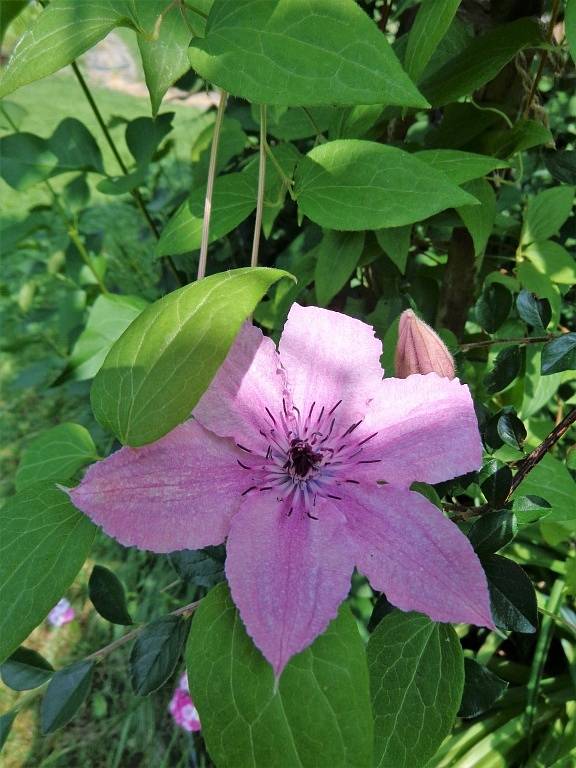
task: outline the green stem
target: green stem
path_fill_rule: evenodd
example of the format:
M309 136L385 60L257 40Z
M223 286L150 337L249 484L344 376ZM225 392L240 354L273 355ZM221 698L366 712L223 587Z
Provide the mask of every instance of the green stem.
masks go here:
M216 173L217 155L222 124L228 95L226 91L221 90L215 123L212 141L206 190L201 245L197 278L198 281L205 276L207 261L207 256L212 203L213 190Z
M259 170L258 181L257 202L253 241L251 259L251 267L256 267L258 262L259 246L262 221L266 173L266 135L267 131L266 124L267 118L266 109L266 105L260 105L260 131L259 154Z
M293 188L294 182L285 172L274 155L266 140L265 145L265 151L267 156L271 161L283 182L290 195L293 200L295 199L292 188Z
M109 294L109 292L95 268L77 229L74 225L70 224L68 228L68 233L70 238L79 252L82 259L93 275L103 295L104 294Z

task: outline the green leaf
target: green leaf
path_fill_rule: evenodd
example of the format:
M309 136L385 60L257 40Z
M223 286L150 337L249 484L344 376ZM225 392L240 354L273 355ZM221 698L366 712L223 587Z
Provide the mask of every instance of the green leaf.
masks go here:
M422 0L415 19L408 35L407 46L403 61L404 68L414 82L418 82L433 54L448 30L459 6L461 0Z
M541 375L547 375L572 369L576 369L576 333L567 333L545 344L542 351L541 366Z
M224 583L214 588L202 602L194 616L186 653L186 658L191 694L200 714L204 739L213 762L220 768L256 768L278 764L285 768L317 768L324 766L334 768L370 768L372 764L372 745L373 737L366 657L357 626L347 606L342 606L339 615L308 649L291 659L281 676L278 691L274 693L274 673L248 636Z
M53 481L28 487L9 500L0 511L0 528L2 532L0 547L0 663L8 657L46 616L72 582L88 555L96 530L90 521L73 507L65 493L55 488Z
M497 432L503 443L509 445L518 450L522 450L523 444L527 436L527 432L521 420L512 412L506 411L498 417L497 426Z
M14 721L17 715L19 710L12 710L0 716L0 751L1 751L9 735Z
M95 662L86 660L72 665L56 672L51 679L43 699L41 707L41 730L44 735L55 731L67 724L75 715L83 703L90 689L91 685Z
M576 262L569 252L559 244L553 241L547 240L532 243L524 250L524 254L537 271L548 277L552 283L561 284L572 286L576 281Z
M428 163L435 169L443 172L455 184L459 185L483 177L495 169L509 167L508 162L484 155L449 149L431 149L415 152L415 157Z
M309 108L299 107L290 108L282 107L272 107L268 108L267 130L268 134L284 141L293 141L314 136L327 131L338 112L334 107L313 107ZM259 125L259 109L257 105L252 105L252 118Z
M515 497L512 502L512 510L520 527L530 525L547 516L551 513L551 504L541 497L533 495Z
M148 302L138 296L127 296L116 294L106 294L98 297L92 306L84 329L78 338L71 353L70 364L73 369L72 376L75 380L83 380L93 378L101 367L103 362L115 341L120 337L136 317L148 306Z
M113 572L103 566L95 565L90 576L88 587L90 599L98 613L109 622L120 625L132 625L133 621L128 611L124 588L121 582Z
M474 203L476 199L463 191L442 173L416 157L397 148L369 141L355 140L337 140L314 147L297 165L295 191L300 212L321 226L336 230L360 230L403 226L427 217L447 208Z
M552 312L552 324L556 325L559 321L561 309L561 296L558 288L547 275L536 269L532 262L525 259L518 264L517 271L517 276L522 287L549 301Z
M4 0L4 2L0 3L0 44L2 43L7 29L13 20L18 16L28 3L28 0Z
M256 207L257 184L255 179L247 173L231 173L217 178L214 184L209 243L213 242L230 232L249 216ZM157 248L157 255L162 256L184 253L199 249L201 244L206 184L193 191L188 200L183 203L170 220L162 232Z
M477 179L463 185L463 189L471 194L479 201L481 205L471 205L459 207L457 211L473 240L475 256L479 257L483 255L493 228L496 215L496 196L490 183L484 179Z
M491 129L480 139L479 148L486 153L500 157L507 158L536 146L554 143L554 137L548 128L538 121L521 119L511 127L499 127Z
M363 250L365 237L364 232L341 232L327 231L317 249L317 258L315 272L315 290L319 306L326 307L332 299L346 284L355 270Z
M0 667L0 676L5 685L16 691L22 691L34 689L42 685L50 679L54 671L52 665L37 652L25 647L19 647Z
M532 633L537 630L538 624L536 595L530 580L522 568L511 560L491 553L481 558L481 562L487 577L490 595L492 615L495 625L501 629L524 633Z
M560 228L569 217L573 206L575 189L571 186L558 186L544 191L534 196L529 198L524 218L524 223L521 242L525 244L546 240L550 237L558 233Z
M508 683L474 660L469 658L464 658L465 681L461 704L458 713L458 717L465 718L474 718L490 710L493 706L503 695L508 687Z
M472 526L468 532L468 537L477 554L481 556L494 553L507 545L516 535L518 527L514 514L507 510L499 510L482 514Z
M58 159L51 148L48 141L30 133L21 132L0 138L0 156L3 160L0 164L0 176L11 187L19 191L25 191L36 184L49 178L58 164Z
M576 150L571 150L557 151L553 150L548 152L544 153L544 161L547 169L553 178L557 181L574 186L576 183Z
M141 696L146 696L164 685L173 673L185 644L189 628L189 621L179 616L166 616L147 625L138 636L135 642L130 655L130 677L132 688L135 694Z
M453 726L462 695L464 680L463 655L457 635L451 625L435 623L421 614L401 612L396 609L382 618L370 638L367 649L375 726L375 767L414 768L426 765Z
M123 443L136 446L157 440L187 418L218 370L243 322L250 315L268 288L282 278L291 276L282 270L263 268L241 268L211 276L168 294L147 308L130 326L112 348L93 383L91 397L94 413L102 425L114 432Z
M81 121L70 117L61 121L48 141L49 147L58 159L58 164L53 174L68 172L72 170L92 171L104 174L102 156L99 147L91 133Z
M565 28L568 45L573 60L576 64L576 4L575 0L567 0L565 14Z
M489 333L494 333L504 322L507 318L512 307L513 297L509 290L499 283L490 283L485 285L481 294L476 303L475 308L476 318L479 324Z
M63 423L42 434L31 442L23 453L16 476L15 483L18 491L38 482L51 480L63 482L73 477L80 468L98 459L96 448L90 434L83 426L72 423Z
M547 517L546 522L560 522L576 520L576 511L574 503L576 492L576 484L566 466L559 460L548 454L537 464L523 480L516 492L523 495L532 495L544 498L552 507L552 513Z
M494 394L507 388L519 374L522 367L523 357L523 351L518 345L506 348L499 352L496 358L492 369L485 378L485 383L486 389L489 394Z
M421 89L433 107L440 107L471 93L493 79L508 62L521 50L527 47L539 47L543 41L542 33L537 22L527 17L505 24L501 24L480 36L474 37L463 51L422 82Z
M19 42L3 73L0 83L0 98L22 86L47 76L70 64L79 56L105 37L115 26L128 26L138 30L140 26L137 17L137 10L132 0L101 0L97 3L83 2L76 0L52 0L48 6L34 21ZM169 0L158 4L165 7ZM148 29L147 33L152 34L153 29Z
M512 481L512 471L507 465L496 459L488 459L479 474L479 481L480 487L489 504L494 507L498 507L506 501L509 493Z
M551 318L551 309L550 302L546 299L540 299L533 293L523 289L519 294L516 300L516 308L521 319L538 331L545 332L546 328L550 322Z
M379 245L386 254L397 267L402 274L405 274L408 257L411 243L412 229L412 225L407 225L402 227L378 229L375 233Z
M225 579L224 571L225 551L224 547L216 547L212 546L197 550L181 550L170 554L170 561L181 579L196 585L210 588Z
M84 175L80 175L65 185L62 194L62 198L66 208L70 210L72 213L77 214L88 205L90 198L90 188Z
M371 19L351 0L277 0L273 4L266 0L214 0L208 19L205 38L193 38L189 52L191 64L199 75L234 95L256 103L296 106L383 104L422 108L429 106L404 71L385 37Z

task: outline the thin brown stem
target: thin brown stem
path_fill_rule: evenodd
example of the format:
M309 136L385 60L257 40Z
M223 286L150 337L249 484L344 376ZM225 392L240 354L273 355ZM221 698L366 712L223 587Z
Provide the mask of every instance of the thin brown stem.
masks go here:
M523 117L527 118L530 112L535 94L541 78L548 56L548 51L544 50L541 55L539 65L534 79L530 88L525 107ZM548 44L552 43L554 29L559 10L559 0L553 0L551 15L546 37Z
M495 345L512 343L523 344L530 344L547 342L557 337L553 334L547 334L546 336L534 337L507 338L501 339L493 339L482 341L462 344L458 346L463 353L474 349L488 347Z
M259 153L259 168L258 181L257 202L251 260L250 267L256 267L258 263L260 236L262 226L262 222L266 175L266 137L267 129L266 124L267 118L266 105L260 105L260 130Z
M204 210L201 245L197 277L197 281L201 279L205 276L207 261L207 256L209 240L209 233L212 205L213 188L216 175L216 170L219 140L227 99L227 92L221 89L215 123L210 156Z

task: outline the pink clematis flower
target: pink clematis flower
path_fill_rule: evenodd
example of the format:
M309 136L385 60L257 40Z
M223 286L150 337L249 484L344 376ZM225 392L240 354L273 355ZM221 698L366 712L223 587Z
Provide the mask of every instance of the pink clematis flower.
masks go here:
M181 677L178 686L175 690L169 705L169 710L176 724L188 732L196 732L201 730L201 724L197 710L189 693L188 680L185 672Z
M137 449L126 447L89 469L82 483L70 492L74 503L121 543L160 552L217 545L227 539L226 572L233 598L249 633L278 676L290 658L308 646L326 628L347 595L354 566L395 605L406 611L420 611L441 622L464 622L493 627L486 578L469 541L441 511L421 495L409 490L413 482L437 483L480 468L481 443L470 393L466 385L433 374L384 379L380 364L381 346L369 325L336 312L293 305L278 348L254 326L245 325L219 372L195 409L192 418L155 443Z
M53 627L58 628L74 620L75 616L75 612L69 601L65 598L62 598L50 612L48 615L48 621Z

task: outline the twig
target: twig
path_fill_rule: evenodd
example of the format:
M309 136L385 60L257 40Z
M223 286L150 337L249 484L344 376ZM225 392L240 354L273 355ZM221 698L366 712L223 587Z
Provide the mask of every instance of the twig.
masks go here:
M211 214L213 190L216 173L216 167L219 141L221 128L227 100L227 91L221 90L215 123L210 156L204 211L201 246L198 267L197 280L201 279L205 276L207 261L207 255L209 240L209 231Z
M264 200L266 173L266 135L267 131L266 126L267 117L266 110L266 105L260 105L260 130L259 153L259 169L258 180L257 203L254 230L250 267L256 267L258 263L260 236L262 225L263 206Z
M476 342L460 344L459 347L460 351L465 352L473 349L487 347L500 344L516 343L519 344L530 344L547 342L557 337L553 334L547 334L546 336L536 337L505 338L503 339L493 339Z
M523 115L524 119L528 117L536 91L544 69L548 56L548 51L544 50L541 55L539 65L528 95ZM553 0L553 4L548 28L546 38L548 43L552 44L553 33L559 9L559 0Z

